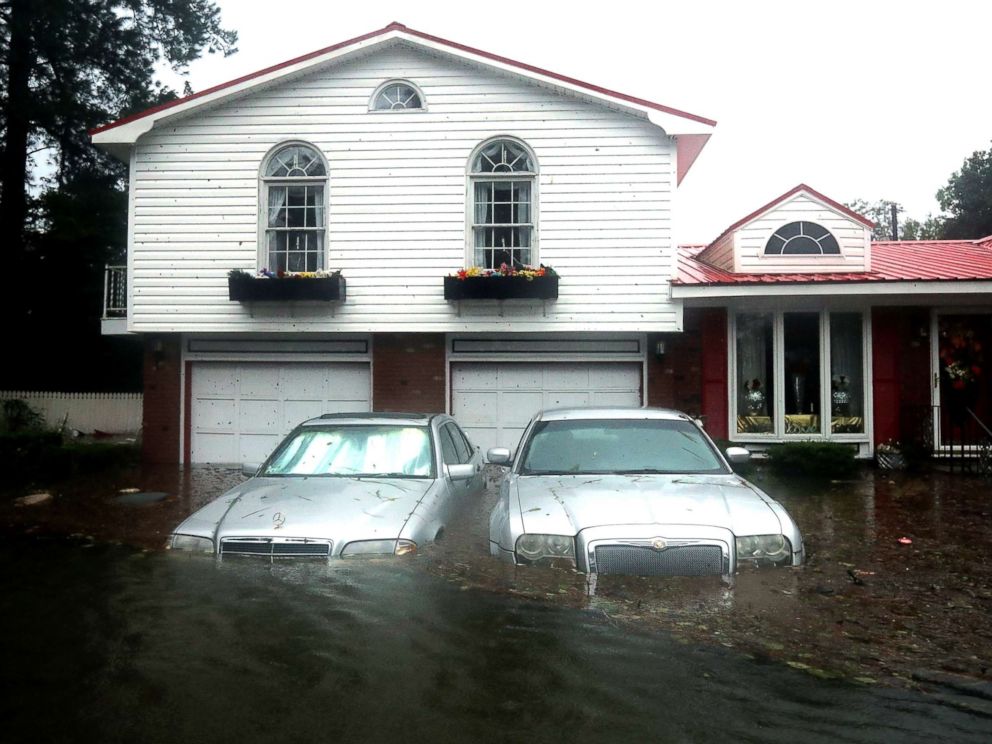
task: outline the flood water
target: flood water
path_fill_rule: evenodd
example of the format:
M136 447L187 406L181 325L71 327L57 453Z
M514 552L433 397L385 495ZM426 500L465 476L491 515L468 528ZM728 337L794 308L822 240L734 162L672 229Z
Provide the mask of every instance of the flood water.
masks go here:
M422 741L429 742L523 741L986 742L992 739L992 720L942 705L922 693L819 679L778 663L762 663L731 650L676 642L670 635L618 625L592 603L576 608L470 587L444 576L430 559L338 564L224 562L55 538L17 538L0 546L4 575L0 624L3 740L13 742L210 742Z

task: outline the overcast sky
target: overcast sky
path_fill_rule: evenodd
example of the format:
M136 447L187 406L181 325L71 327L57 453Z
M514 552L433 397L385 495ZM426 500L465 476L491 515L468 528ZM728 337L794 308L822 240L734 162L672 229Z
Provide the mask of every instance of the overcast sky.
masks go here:
M195 91L399 21L412 28L716 120L715 133L680 188L677 241L706 243L731 223L802 181L840 201L890 199L905 205L907 215L920 218L938 210L935 193L972 152L992 147L992 57L989 53L992 3L985 0L774 2L770 0L673 2L509 0L486 2L431 0L336 2L329 0L219 0L224 26L239 31L239 52L227 59L210 56L194 64L188 77Z

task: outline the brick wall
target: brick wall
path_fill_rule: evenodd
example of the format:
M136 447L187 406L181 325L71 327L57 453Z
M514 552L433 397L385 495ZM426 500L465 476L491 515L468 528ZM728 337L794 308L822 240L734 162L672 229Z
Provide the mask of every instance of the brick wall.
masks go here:
M702 374L701 359L700 311L686 309L684 315L684 329L683 333L649 334L647 373L648 402L650 406L675 408L695 416L701 415ZM660 358L656 356L655 351L658 340L665 342L665 352Z
M180 413L182 402L181 379L181 349L179 336L175 334L146 335L144 342L143 378L144 382L142 446L143 461L151 463L179 463L180 432Z
M445 390L445 338L443 334L406 334L375 334L373 338L372 367L373 386L372 403L374 411L441 412L446 411Z

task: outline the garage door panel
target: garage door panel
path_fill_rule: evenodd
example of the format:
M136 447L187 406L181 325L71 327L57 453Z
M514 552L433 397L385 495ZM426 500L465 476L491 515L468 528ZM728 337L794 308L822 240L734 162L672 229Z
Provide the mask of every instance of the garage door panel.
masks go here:
M281 413L282 405L281 401L273 400L246 400L242 399L239 404L239 428L242 433L262 433L266 432L277 433L282 429ZM271 389L266 391L267 395L271 394Z
M638 363L586 362L466 362L451 364L451 410L472 441L484 450L496 446L515 448L526 425L534 414L542 408L595 405L623 405L640 406L642 398L641 385L642 365Z
M545 392L543 407L547 408L588 406L590 402L590 394L586 391L560 391L556 392Z
M252 397L278 397L279 391L280 376L278 364L260 364L249 367L238 367L239 389L241 396Z
M504 392L501 397L501 421L506 426L525 427L535 412L543 406L543 394L539 391L534 392Z
M624 390L639 388L640 384L641 370L629 365L606 364L593 366L589 370L589 390L620 388Z
M302 421L329 412L362 412L370 410L370 373L368 363L193 362L192 369L190 424L191 432L191 461L195 463L232 463L259 462L267 456L285 434Z
M241 462L248 464L261 464L271 453L283 438L284 434L242 434L240 441Z
M539 366L527 364L505 364L499 366L498 385L500 390L526 389L540 391L544 386L544 376Z
M206 430L226 430L234 426L237 420L237 405L234 400L212 399L201 399L200 408L200 417L199 421L200 427Z
M595 391L591 393L591 405L609 407L616 406L637 407L641 405L640 393L635 394L630 392L616 391Z
M482 426L493 426L498 423L499 411L499 394L495 392L476 392L466 391L455 397L452 409L454 417L461 423L465 425Z

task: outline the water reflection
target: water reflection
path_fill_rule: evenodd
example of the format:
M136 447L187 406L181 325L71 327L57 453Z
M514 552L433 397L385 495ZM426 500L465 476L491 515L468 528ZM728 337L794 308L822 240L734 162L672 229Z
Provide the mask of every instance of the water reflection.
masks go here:
M638 633L616 627L602 612L570 609L452 586L414 563L284 564L228 563L36 540L0 547L9 578L3 597L5 741L324 741L328 740L501 741L583 738L588 741L729 741L986 741L992 730L987 721L935 705L918 695L821 681L779 666L762 665L725 652L680 645L663 635Z

